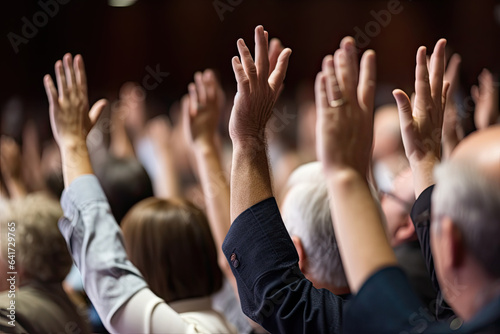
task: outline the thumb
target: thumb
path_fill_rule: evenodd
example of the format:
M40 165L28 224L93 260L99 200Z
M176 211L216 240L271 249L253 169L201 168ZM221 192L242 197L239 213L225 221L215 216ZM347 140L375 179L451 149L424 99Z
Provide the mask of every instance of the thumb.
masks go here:
M403 130L409 123L413 122L412 109L411 105L410 100L406 94L406 93L399 89L397 89L392 92L397 104L399 114L401 129Z
M96 102L91 108L89 112L89 117L91 124L91 126L94 126L105 107L107 106L108 102L106 99L101 99Z

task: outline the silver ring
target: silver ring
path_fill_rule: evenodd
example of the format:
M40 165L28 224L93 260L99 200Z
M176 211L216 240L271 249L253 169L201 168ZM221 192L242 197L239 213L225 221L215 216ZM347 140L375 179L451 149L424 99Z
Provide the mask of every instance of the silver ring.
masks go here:
M347 102L342 98L341 98L334 100L330 101L330 105L332 108L336 108L341 106L345 104Z

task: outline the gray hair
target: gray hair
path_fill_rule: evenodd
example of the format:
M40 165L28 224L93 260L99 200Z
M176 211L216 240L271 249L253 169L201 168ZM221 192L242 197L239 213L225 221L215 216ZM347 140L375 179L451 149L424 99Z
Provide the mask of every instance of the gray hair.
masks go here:
M322 171L320 162L313 162L301 166L292 173L287 184L288 192L283 207L284 221L289 234L300 238L307 256L311 271L311 277L319 281L334 285L339 288L348 286L334 233L326 183Z
M434 172L437 183L432 196L432 217L435 225L444 216L449 217L458 228L462 231L468 253L474 257L487 272L495 277L500 278L500 233L500 184L487 178L476 168L467 163L447 162L437 167Z
M24 279L31 279L43 282L62 282L70 270L72 263L72 259L68 251L65 241L58 228L58 220L63 214L61 207L57 201L42 193L36 193L20 199L13 200L8 203L3 203L0 219L0 236L2 257L7 261L8 247L14 248L8 245L8 237L9 227L15 227L15 255L16 265L22 269Z

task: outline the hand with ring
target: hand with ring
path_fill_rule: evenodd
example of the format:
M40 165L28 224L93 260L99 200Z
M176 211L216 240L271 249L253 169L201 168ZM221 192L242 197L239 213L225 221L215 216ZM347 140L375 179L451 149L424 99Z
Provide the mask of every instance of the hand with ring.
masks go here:
M372 144L373 130L373 112L375 89L375 52L371 50L366 51L362 57L359 67L354 38L346 36L342 41L339 49L333 55L328 55L323 59L322 71L316 76L315 91L317 114L317 154L323 165L325 172L329 173L344 168L351 168L365 176L368 170Z

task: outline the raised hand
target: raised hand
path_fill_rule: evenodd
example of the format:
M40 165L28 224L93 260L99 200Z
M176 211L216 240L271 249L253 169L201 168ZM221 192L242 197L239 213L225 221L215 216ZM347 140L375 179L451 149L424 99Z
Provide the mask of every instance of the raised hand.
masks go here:
M443 119L442 139L443 157L446 159L450 157L451 153L463 137L463 131L459 131L458 108L454 100L459 84L459 73L461 58L458 54L453 54L447 66L444 76L444 81L451 83L447 93L446 102Z
M498 84L494 79L493 74L484 68L478 78L479 84L478 86L474 85L471 89L471 94L476 106L475 105L474 118L475 124L477 129L480 130L487 128L487 127L496 123L500 113L498 105L499 101L499 89Z
M212 70L208 69L202 73L198 72L194 74L194 83L188 84L189 98L182 100L182 109L185 127L185 132L189 141L195 144L206 143L212 143L215 137L219 118L221 110L224 104L225 98L224 92L221 87Z
M327 172L345 168L352 168L365 176L368 168L373 135L373 114L375 87L375 53L370 50L364 53L362 58L358 78L358 63L355 42L352 37L347 37L342 40L340 49L335 52L334 56L329 55L324 58L321 72L316 76L315 89L317 116L317 154Z
M237 43L240 58L233 56L232 63L237 83L237 93L234 99L234 104L230 119L229 128L230 135L233 141L244 141L248 139L253 140L257 139L261 141L265 140L265 128L268 121L272 114L272 109L282 86L291 53L291 49L287 48L280 52L276 62L276 66L273 70L269 60L268 39L268 34L262 26L257 26L255 30L255 62L250 52L243 39L239 39Z
M79 55L75 56L74 63L71 54L66 54L63 59L56 62L55 67L56 78L58 89L57 91L50 74L44 77L44 83L49 102L49 108L51 124L54 137L59 146L78 144L84 143L89 132L107 103L105 99L98 100L89 111L89 106L87 88L87 80L82 57Z
M436 44L430 60L430 71L427 67L426 54L426 48L422 46L418 49L416 60L415 100L413 108L407 95L402 90L396 89L393 93L398 106L403 142L407 158L414 173L415 183L415 193L417 197L424 190L433 183L432 171L434 166L441 158L441 143L443 120L443 116L449 84L443 81L445 66L445 51L446 39L440 39Z

